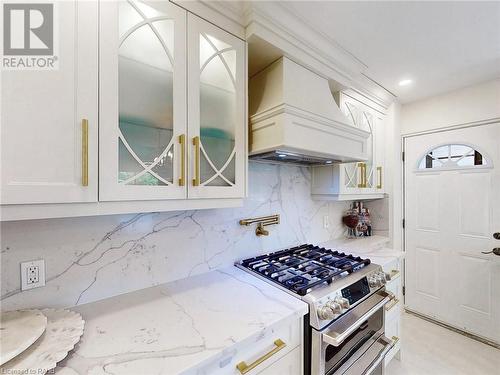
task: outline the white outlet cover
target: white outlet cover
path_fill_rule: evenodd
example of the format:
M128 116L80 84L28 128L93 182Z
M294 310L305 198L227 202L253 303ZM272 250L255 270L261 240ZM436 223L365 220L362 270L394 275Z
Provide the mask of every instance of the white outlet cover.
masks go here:
M26 262L22 262L20 266L21 280L21 289L22 291L31 289L43 286L45 286L45 263L43 259L35 260ZM38 282L36 283L28 284L28 268L31 266L35 266L39 268Z

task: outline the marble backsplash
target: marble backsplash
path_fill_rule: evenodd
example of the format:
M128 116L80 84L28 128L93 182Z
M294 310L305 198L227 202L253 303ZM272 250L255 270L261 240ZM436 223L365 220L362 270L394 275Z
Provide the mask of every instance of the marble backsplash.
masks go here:
M187 277L230 265L239 259L306 242L321 242L342 236L344 231L340 218L350 202L321 202L310 200L310 172L308 168L249 163L249 197L245 201L244 207L206 210L152 213L24 221L1 223L1 310L37 307L69 307ZM46 260L46 287L20 292L20 262L41 258ZM277 213L281 214L281 224L265 228L270 230L269 237L256 237L253 227L243 227L238 224L239 219ZM323 217L329 215L330 228L323 228Z

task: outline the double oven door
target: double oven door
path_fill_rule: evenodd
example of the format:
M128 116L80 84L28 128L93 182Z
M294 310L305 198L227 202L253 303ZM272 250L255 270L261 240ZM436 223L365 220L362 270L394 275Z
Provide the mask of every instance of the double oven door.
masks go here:
M384 336L384 323L385 305L390 299L389 295L383 290L379 290L360 303L339 319L320 331L311 328L311 375L357 375L384 374L384 357L393 346L393 342Z

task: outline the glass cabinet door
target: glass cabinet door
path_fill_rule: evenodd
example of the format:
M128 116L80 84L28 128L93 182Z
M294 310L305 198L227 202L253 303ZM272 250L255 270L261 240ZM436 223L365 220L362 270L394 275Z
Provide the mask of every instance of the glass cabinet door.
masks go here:
M245 42L211 24L189 13L188 20L188 131L190 139L189 152L189 183L188 196L194 198L232 198L243 197L245 192L245 162L246 158L245 131L245 78L246 74L245 59Z
M168 1L147 1L123 0L121 2L101 2L101 78L101 179L100 200L151 199L185 198L187 185L185 164L186 160L186 12Z
M370 134L367 140L367 152L368 158L364 165L364 174L363 189L374 189L376 184L376 177L374 155L374 117L370 112L363 111L360 119L362 128L370 132Z
M343 166L345 172L344 185L346 190L358 189L359 193L370 192L375 188L376 182L376 169L374 159L375 138L374 135L374 118L372 114L362 108L354 102L344 98L340 106L343 113L350 118L356 127L369 132L370 134L367 140L367 161L358 163L350 163Z

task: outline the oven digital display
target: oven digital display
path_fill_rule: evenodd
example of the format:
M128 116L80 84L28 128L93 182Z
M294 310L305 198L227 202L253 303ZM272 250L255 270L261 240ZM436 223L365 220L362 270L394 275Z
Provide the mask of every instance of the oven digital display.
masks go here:
M365 277L355 283L350 285L350 286L343 289L341 291L343 297L349 300L350 304L353 304L361 299L370 293L370 290L367 278Z

